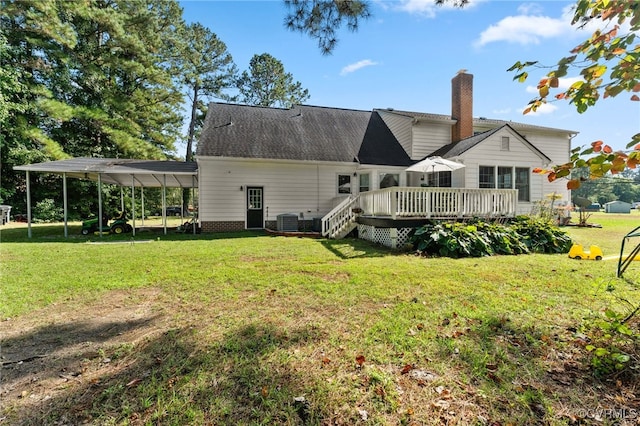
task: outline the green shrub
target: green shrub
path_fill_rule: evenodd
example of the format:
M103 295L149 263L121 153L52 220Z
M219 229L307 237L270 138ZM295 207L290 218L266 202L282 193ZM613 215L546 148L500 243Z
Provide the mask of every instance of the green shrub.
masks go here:
M584 321L582 331L587 336L589 343L585 348L589 354L590 367L597 376L606 376L618 373L633 365L632 358L640 359L640 333L628 324L634 317L634 313L628 316L607 308L602 315L596 315Z
M45 199L36 203L33 209L33 223L43 223L56 222L60 221L63 216L63 209L56 206L53 199Z
M510 224L506 225L478 220L466 223L458 222L436 222L427 224L415 231L410 240L414 248L421 254L456 258L463 257L479 257L497 254L514 255L533 252L540 253L567 253L571 246L571 240L569 236L557 228L549 221L537 218L518 217Z
M524 243L528 248L530 252L541 253L566 253L570 250L572 243L571 238L563 231L554 225L548 219L525 216L519 216L514 219L511 226L522 238Z

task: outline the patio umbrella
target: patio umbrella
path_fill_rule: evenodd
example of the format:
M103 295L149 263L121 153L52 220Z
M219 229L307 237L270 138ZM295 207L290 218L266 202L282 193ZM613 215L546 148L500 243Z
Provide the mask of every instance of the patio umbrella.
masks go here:
M434 156L432 157L428 157L418 162L406 169L406 171L413 172L427 173L431 173L447 171L451 171L465 167L463 164L442 158L438 156Z

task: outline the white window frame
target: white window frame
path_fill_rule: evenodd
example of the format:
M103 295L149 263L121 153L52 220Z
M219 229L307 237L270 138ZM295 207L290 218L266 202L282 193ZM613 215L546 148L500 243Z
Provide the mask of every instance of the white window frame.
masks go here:
M510 138L507 136L502 136L501 141L501 151L510 151Z
M399 186L400 184L400 174L398 173L384 172L380 172L379 175L378 183L378 187L379 189L383 189L381 185L381 184L387 175L391 175L395 177L397 185L394 186Z
M358 175L358 185L359 193L364 192L370 191L371 189L371 173L363 173ZM367 185L365 190L363 192L363 187L362 178L366 176L367 178Z
M478 173L478 187L488 189L497 188L498 189L518 189L518 202L531 202L531 170L527 167L503 166L479 166ZM482 168L493 169L493 186L489 188L486 186L480 186L480 171ZM508 175L509 186L506 186L500 178L500 169L506 170L510 170ZM521 183L519 179L519 172L522 172L522 176L526 175L526 182ZM504 176L508 176L505 173Z
M514 167L514 188L518 190L518 202L531 202L531 172L530 168L526 167ZM518 180L518 171L525 171L526 170L527 174L522 173L527 176L526 180L526 191L521 190L525 188L525 184L520 184Z
M496 189L513 189L514 185L514 168L511 166L497 166L496 169L495 176L497 180Z
M352 188L352 174L348 173L338 173L336 179L336 191L338 195L347 195L352 194L353 189ZM348 183L348 186L344 188L340 187ZM346 178L347 182L346 182L341 178Z
M488 189L495 189L496 187L496 167L494 166L490 166L480 165L478 169L478 186L479 188ZM483 168L490 169L492 169L490 187L485 186L481 186L481 184L487 184L490 182L484 182L480 179L480 175L481 171Z

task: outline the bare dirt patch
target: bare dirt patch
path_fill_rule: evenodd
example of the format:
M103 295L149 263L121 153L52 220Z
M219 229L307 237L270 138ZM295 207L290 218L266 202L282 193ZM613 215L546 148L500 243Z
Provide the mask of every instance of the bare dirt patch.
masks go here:
M48 401L59 401L74 388L89 386L103 376L113 376L124 366L116 359L118 355L133 350L137 345L162 333L167 327L167 320L157 302L160 292L156 289L122 290L110 292L96 302L81 305L72 301L55 304L19 318L5 318L0 321L0 335L2 339L0 349L0 424L14 424L23 418L23 414L37 410L45 414Z

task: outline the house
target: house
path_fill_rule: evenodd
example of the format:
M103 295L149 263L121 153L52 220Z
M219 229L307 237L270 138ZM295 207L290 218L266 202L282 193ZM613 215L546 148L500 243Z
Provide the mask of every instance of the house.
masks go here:
M452 114L443 115L388 109L365 111L313 106L297 105L289 109L269 108L219 103L210 104L196 154L199 172L199 218L204 232L276 228L278 215L295 214L303 221L322 220L324 235L337 238L358 224L357 216L388 216L394 219L437 217L434 199L446 199L447 209L441 201L438 213L477 215L481 208L499 214L513 215L530 212L536 203L552 193L560 194L564 203L571 199L563 181L549 182L545 176L532 173L533 169L568 162L573 131L473 117L473 75L461 72L452 79ZM461 169L431 173L407 172L407 168L420 160L432 156L438 156L463 164ZM454 199L458 200L456 210L448 211ZM336 222L335 232L330 231L332 220ZM374 231L362 229L360 234Z
M605 213L624 213L629 214L631 209L631 203L629 203L617 200L618 201L614 201L608 202L604 204Z

